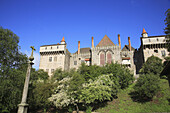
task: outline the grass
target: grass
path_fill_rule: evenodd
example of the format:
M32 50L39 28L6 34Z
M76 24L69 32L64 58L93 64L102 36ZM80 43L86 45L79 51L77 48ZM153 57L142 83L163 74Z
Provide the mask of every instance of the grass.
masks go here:
M164 79L161 79L161 85L160 83L161 89L153 99L152 101L142 103L140 102L134 102L132 98L131 97L130 93L133 92L133 86L136 84L132 84L129 88L122 90L120 90L118 94L118 98L113 100L113 101L107 103L107 105L103 107L96 110L95 110L96 112L105 113L132 113L149 112L170 112L170 87L169 89L168 81Z

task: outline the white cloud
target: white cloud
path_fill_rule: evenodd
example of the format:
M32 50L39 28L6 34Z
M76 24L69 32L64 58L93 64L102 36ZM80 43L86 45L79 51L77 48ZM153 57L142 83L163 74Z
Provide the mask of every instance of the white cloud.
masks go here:
M38 52L34 51L33 55L34 57L33 63L34 62L33 68L37 69L35 70L39 69L40 55ZM27 51L27 50L23 52L29 57L31 56L31 51Z

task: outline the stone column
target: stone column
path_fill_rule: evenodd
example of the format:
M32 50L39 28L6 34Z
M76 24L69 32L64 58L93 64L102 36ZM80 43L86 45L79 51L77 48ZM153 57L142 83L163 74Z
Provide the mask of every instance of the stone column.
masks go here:
M34 60L33 53L34 49L35 50L33 46L31 46L32 50L31 56L29 58L30 62L29 60L28 65L26 76L24 87L22 96L22 100L20 104L17 106L19 106L18 111L18 113L27 113L28 105L26 102L27 98L29 83L30 76L32 65L35 63L31 62Z

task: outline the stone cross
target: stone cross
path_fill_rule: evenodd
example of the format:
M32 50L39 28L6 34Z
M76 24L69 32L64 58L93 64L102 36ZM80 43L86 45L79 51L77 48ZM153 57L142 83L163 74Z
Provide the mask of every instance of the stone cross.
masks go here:
M27 98L29 83L30 76L32 65L35 63L31 62L34 60L33 54L33 50L34 52L35 50L34 46L29 47L32 48L32 52L30 57L29 58L30 61L29 61L27 70L25 82L22 96L22 100L20 104L18 106L20 107L18 109L18 113L27 113L28 105L26 102Z

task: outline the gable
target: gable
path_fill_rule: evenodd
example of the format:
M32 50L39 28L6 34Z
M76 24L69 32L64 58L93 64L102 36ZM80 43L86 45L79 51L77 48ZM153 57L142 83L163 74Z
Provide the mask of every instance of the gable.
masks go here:
M100 41L96 47L110 46L115 46L115 45L106 34L101 41Z

